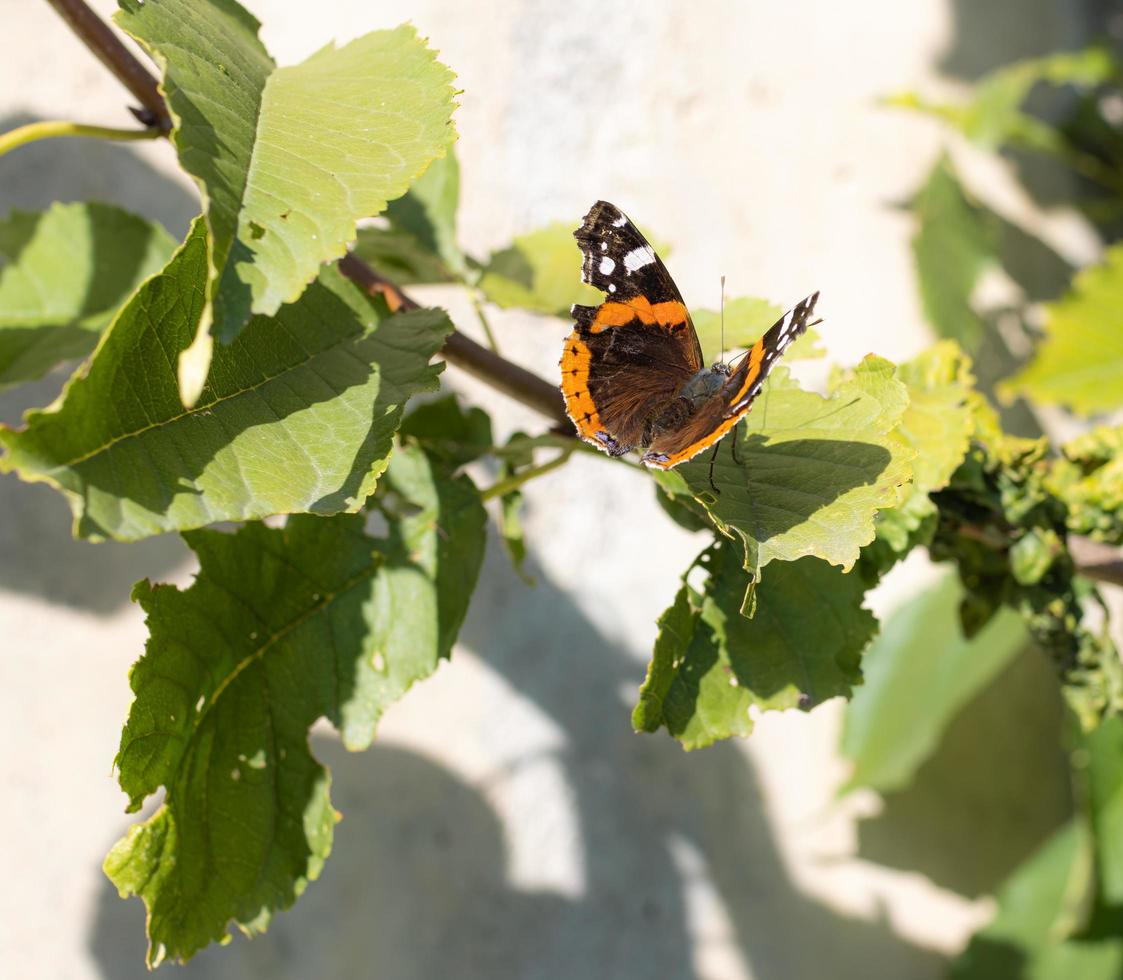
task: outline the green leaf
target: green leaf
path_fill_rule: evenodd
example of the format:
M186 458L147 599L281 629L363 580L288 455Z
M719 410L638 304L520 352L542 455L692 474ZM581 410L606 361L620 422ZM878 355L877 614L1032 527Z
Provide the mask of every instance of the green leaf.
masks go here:
M477 407L462 409L456 396L448 395L419 405L408 414L402 423L400 433L403 440L412 439L422 444L428 452L457 468L487 453L493 446L491 420L487 413Z
M663 489L673 496L688 494L701 502L719 529L744 541L747 567L752 578L773 559L788 561L811 555L848 570L857 560L861 547L874 539L874 517L880 508L896 506L910 477L913 450L892 434L908 404L906 387L894 377L893 364L871 355L826 398L798 388L782 367L775 370L754 408L739 428L736 463L729 447L733 434L720 443L713 470L713 481L720 492L715 496L709 484L710 452L705 453L673 470L655 473Z
M966 455L975 426L974 409L970 399L973 382L970 360L953 341L941 341L911 361L897 367L896 377L908 387L909 403L894 434L915 452L912 487L907 498L900 506L879 512L876 526L878 538L886 543L895 554L901 557L927 535L926 527L934 518L936 510L928 495L945 487Z
M1027 643L1027 634L1017 614L1004 610L973 640L963 638L956 613L963 594L955 575L945 575L937 586L928 588L891 617L863 658L864 685L857 689L846 711L841 751L855 765L843 791L865 785L885 792L907 787L917 769L937 747L944 730L963 706L996 677Z
M1102 264L1081 271L1075 278L1071 292L1059 301L1047 307L1046 335L1030 365L1004 385L1000 392L1007 396L1022 394L1043 404L1064 404L1082 416L1123 407L1123 245L1107 249Z
M1059 151L1063 149L1062 137L1052 127L1022 111L1022 106L1033 87L1042 82L1057 86L1070 85L1086 89L1095 87L1111 80L1118 70L1112 55L1106 48L1090 48L1083 51L1059 53L1006 65L985 76L974 88L970 101L960 105L929 103L913 93L898 95L887 100L889 104L933 115L952 125L977 144L992 150L1011 143L1043 151Z
M323 716L339 729L349 749L366 748L383 710L449 655L479 571L484 549L485 513L468 478L449 479L418 449L401 450L386 476L388 535L380 540L366 535L361 517L293 517L282 531L251 523L236 534L197 530L184 535L201 568L188 590L140 582L133 594L146 611L150 640L129 678L135 695L116 759L132 812L163 785L164 802L150 818L134 826L111 850L104 869L123 895L138 894L148 907L149 963L186 958L211 941L224 941L231 921L248 934L264 931L274 911L288 907L318 874L330 850L336 816L329 801L329 775L308 749L309 728Z
M454 282L456 277L440 258L433 254L418 240L408 233L391 228L363 227L358 230L358 238L352 250L356 255L399 286L422 284Z
M1064 501L1068 510L1066 521L1069 530L1115 545L1123 545L1123 426L1102 426L1080 436L1062 447L1063 457L1054 461L1048 479L1049 489Z
M91 203L56 203L44 212L14 211L0 222L0 387L36 379L64 361L86 356L96 345L98 336L124 302L144 279L160 270L176 248L176 242L159 226L108 204Z
M654 731L663 726L688 749L703 747L717 740L751 732L755 715L761 710L808 709L832 696L849 696L853 685L861 682L860 654L877 630L877 620L862 605L865 587L858 574L848 575L815 558L776 563L758 589L757 612L751 620L742 614L742 602L748 582L739 547L726 540L704 552L697 563L709 574L702 594L685 585L660 621L660 633L632 721L637 730ZM815 615L807 615L809 597L813 597Z
M201 338L209 331L224 343L236 336L253 313L271 314L298 298L323 263L341 256L355 235L356 220L381 213L388 201L401 195L432 160L442 155L454 134L452 76L410 26L370 33L338 49L329 44L299 65L278 69L257 37L258 22L233 0L123 0L116 22L149 51L164 71L162 84L175 125L172 137L182 165L200 184L211 241L209 299L214 302L200 322ZM202 338L183 369L185 403L190 404L205 378L209 345Z
M971 297L984 270L995 262L997 243L994 226L984 211L969 200L947 156L941 156L911 205L919 224L912 245L922 305L926 317L941 337L954 339L971 351L977 350L984 336L985 325L972 306Z
M997 896L998 910L993 920L973 937L965 953L954 963L951 975L956 980L1015 980L1026 976L1039 980L1113 980L1123 974L1123 935L1118 922L1123 894L1123 782L1123 717L1108 718L1073 752L1073 765L1088 812L1065 826L1004 884Z
M236 344L217 349L212 377L193 409L183 409L176 386L175 358L191 341L202 309L206 267L206 239L201 220L164 271L144 284L106 332L86 371L68 384L60 400L46 410L29 412L21 432L0 427L0 444L8 450L0 465L27 480L48 482L68 496L79 537L131 539L228 520L252 519L275 513L337 513L359 509L385 467L406 400L414 393L435 387L438 369L428 364L452 326L440 310L387 316L330 266L296 303L283 308L276 317L255 317Z
M451 145L444 156L434 161L404 196L391 202L387 208L386 217L392 229L413 237L425 251L439 259L455 278L463 278L467 268L465 257L457 242L457 213L459 201L460 174L458 160Z
M602 300L601 293L580 280L581 257L569 223L555 223L546 227L515 238L512 245L492 255L485 266L479 284L487 299L503 308L522 308L538 313L567 317L573 304L598 305Z

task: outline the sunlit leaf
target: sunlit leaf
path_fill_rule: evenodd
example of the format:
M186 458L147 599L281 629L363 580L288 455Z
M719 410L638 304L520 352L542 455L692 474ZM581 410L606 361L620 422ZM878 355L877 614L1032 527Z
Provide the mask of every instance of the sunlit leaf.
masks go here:
M789 561L811 555L848 570L857 559L861 548L874 538L874 519L878 509L897 505L912 471L913 450L892 434L909 403L906 388L895 376L892 363L870 356L826 398L799 389L782 368L776 369L752 411L739 428L735 462L729 435L719 445L713 468L714 493L710 483L710 451L673 470L655 474L663 488L672 495L689 494L703 503L717 527L745 542L747 569L754 575L774 559Z
M106 871L123 895L138 894L148 907L149 961L185 959L209 942L222 941L231 922L248 934L264 931L273 913L292 904L328 858L336 815L330 803L328 771L310 754L308 730L322 716L339 729L349 749L366 748L383 710L448 656L466 611L484 551L485 513L468 478L449 479L417 449L399 452L384 480L392 494L383 508L389 527L385 538L370 537L360 516L294 517L282 531L251 523L235 535L203 530L184 535L201 568L187 590L141 582L133 593L147 613L149 644L129 677L135 696L116 760L132 811L162 786L164 801L150 818L134 826L107 856Z
M1062 404L1083 415L1123 407L1123 247L1116 246L1107 250L1102 264L1085 269L1076 276L1070 293L1047 308L1046 335L1033 360L1022 372L1010 380L1003 390L1006 395L1023 394L1045 404Z
M376 215L437 157L443 154L452 137L453 77L410 26L369 33L338 49L329 44L299 65L277 68L257 36L258 22L232 0L123 0L116 22L148 50L164 70L163 86L175 125L172 135L182 165L200 184L211 241L210 305L200 324L224 343L236 336L253 313L274 314L281 304L294 301L326 262L343 254L360 218ZM182 368L185 402L191 405L206 376L208 344L200 340Z
M44 480L64 492L74 513L76 533L81 537L130 539L227 520L252 519L276 513L355 511L362 505L386 464L405 403L411 394L436 387L437 368L428 364L452 326L440 310L388 316L330 267L297 303L282 308L276 317L255 317L235 344L217 349L212 376L193 409L183 409L176 384L175 358L191 341L202 310L207 268L205 234L199 221L186 242L162 273L146 281L106 333L84 374L71 380L57 404L28 414L24 430L0 429L0 444L8 450L0 465L28 480Z

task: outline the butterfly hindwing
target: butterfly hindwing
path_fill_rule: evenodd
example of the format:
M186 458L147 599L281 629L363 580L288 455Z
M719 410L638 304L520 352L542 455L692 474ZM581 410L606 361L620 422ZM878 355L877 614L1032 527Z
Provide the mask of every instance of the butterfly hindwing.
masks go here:
M720 390L703 404L681 427L660 434L651 444L642 461L649 465L666 469L686 461L714 444L739 422L750 409L772 367L789 345L805 331L811 320L819 294L817 292L801 301L776 322L751 348Z

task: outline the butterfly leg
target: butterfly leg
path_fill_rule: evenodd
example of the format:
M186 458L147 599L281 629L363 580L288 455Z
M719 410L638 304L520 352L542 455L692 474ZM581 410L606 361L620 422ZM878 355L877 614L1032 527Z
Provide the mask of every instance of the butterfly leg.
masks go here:
M720 490L716 485L713 478L714 467L718 451L720 447L720 441L714 445L714 449L710 456L709 467L709 481L711 488L715 494L720 494Z
M740 420L733 428L732 432L730 433L731 447L731 452L734 463L740 465L740 460L737 453L737 443L739 426L741 425Z

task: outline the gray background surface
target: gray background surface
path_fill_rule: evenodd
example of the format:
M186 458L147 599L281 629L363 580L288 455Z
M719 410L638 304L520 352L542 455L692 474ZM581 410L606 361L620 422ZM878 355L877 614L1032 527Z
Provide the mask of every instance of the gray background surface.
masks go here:
M660 614L701 543L664 519L643 476L589 457L529 486L527 529L536 588L527 588L493 547L454 659L389 712L374 749L349 756L326 728L313 736L315 753L333 768L335 805L344 815L324 876L263 938L204 952L184 972L191 977L808 977L936 977L990 908L978 895L1048 830L1052 810L1011 845L973 839L976 817L1010 804L995 774L1024 770L1035 748L992 719L1041 702L1050 682L1033 663L1019 663L992 704L979 704L962 750L981 760L977 784L947 792L917 798L832 800L846 767L835 755L841 705L763 719L751 739L686 756L667 736L634 736L628 718ZM988 67L1084 39L1083 7L1058 0L889 0L714 3L394 2L256 0L266 43L282 65L302 59L326 42L411 19L459 74L463 240L481 254L548 220L576 221L598 196L612 200L675 246L669 264L690 305L714 306L721 272L732 294L764 295L784 304L821 288L824 335L836 359L909 356L927 343L909 251L910 219L901 209L945 140L932 123L878 107L879 96L910 87L947 95ZM60 496L0 477L0 838L7 842L0 906L0 974L11 977L119 978L143 975L143 906L119 900L99 869L106 850L129 824L110 767L129 700L127 669L144 647L143 616L127 599L135 579L190 581L186 550L170 536L131 546L74 543ZM69 140L28 147L0 161L0 211L96 197L159 219L178 236L196 211L196 195L165 144L122 147ZM127 126L126 95L41 1L0 0L0 130L41 117ZM1004 165L959 150L965 166L1011 214L1042 228L1074 259L1091 254L1092 238L1070 215L1042 213L1014 186ZM505 354L553 378L565 322L498 312L494 318ZM450 369L445 382L494 411L500 431L540 426L533 415ZM0 421L53 399L62 377L0 394ZM914 559L874 599L884 611L930 579L930 570ZM471 330L468 304L451 289L425 292Z

